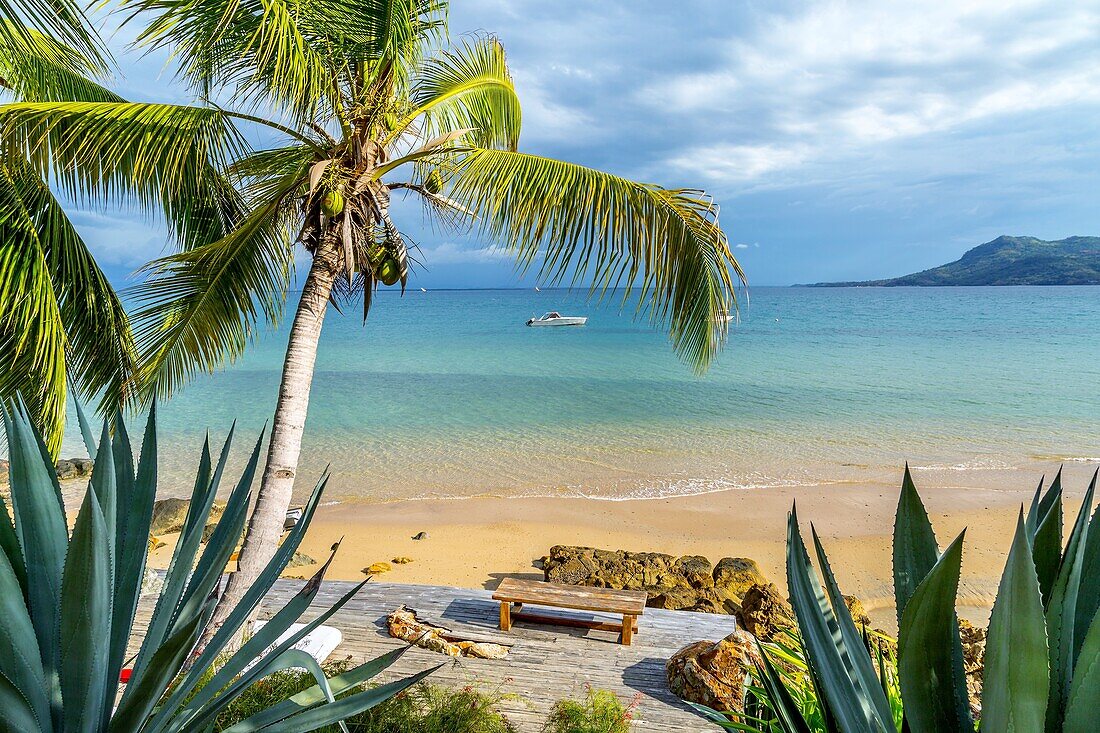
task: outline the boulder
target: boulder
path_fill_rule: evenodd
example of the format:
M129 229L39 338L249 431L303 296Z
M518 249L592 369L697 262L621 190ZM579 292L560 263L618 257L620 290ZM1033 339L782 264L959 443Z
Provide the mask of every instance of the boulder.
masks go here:
M843 595L844 601L857 628L864 627L870 627L871 619L867 613L862 603L857 597L849 595Z
M72 458L59 460L56 465L56 472L59 479L64 480L70 480L85 477L91 474L95 462L89 458Z
M672 693L684 700L704 705L722 712L743 712L748 673L758 658L755 639L745 631L737 630L719 642L700 641L683 648L671 657L666 664L666 676L669 688Z
M774 583L756 583L748 588L743 597L739 617L742 627L749 633L764 641L772 640L779 630L795 627L793 610Z
M180 532L184 525L191 500L176 498L166 498L154 502L150 531L157 535ZM214 501L208 518L209 524L204 529L203 542L209 538L209 533L213 531L213 527L224 511L225 503L220 501Z
M296 551L288 562L284 569L284 570L292 568L317 564L316 560L302 552Z
M707 558L699 556L676 556L660 553L645 553L559 545L552 548L541 564L547 581L573 585L647 591L649 606L669 609L701 611L715 613L739 614L744 592L755 583L768 582L756 563L748 558L723 558L714 566Z

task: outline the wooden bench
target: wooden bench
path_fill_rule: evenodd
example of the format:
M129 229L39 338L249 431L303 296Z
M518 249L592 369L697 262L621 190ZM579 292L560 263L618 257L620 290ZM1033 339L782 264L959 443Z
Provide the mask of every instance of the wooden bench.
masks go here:
M647 598L646 592L608 589L556 584L546 582L504 578L491 598L500 602L500 630L509 631L513 620L524 620L533 622L620 632L622 645L630 645L633 633L637 630L637 617L643 614ZM616 614L622 614L622 623L569 618L539 614L521 610L524 604Z

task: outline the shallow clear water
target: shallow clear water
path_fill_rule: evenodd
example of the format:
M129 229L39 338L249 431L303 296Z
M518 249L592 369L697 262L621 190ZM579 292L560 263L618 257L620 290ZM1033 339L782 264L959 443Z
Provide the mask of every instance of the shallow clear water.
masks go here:
M903 460L943 481L961 472L994 482L1002 471L1100 456L1095 427L1100 405L1100 287L1029 288L859 289L755 288L731 329L729 345L703 378L675 357L665 335L618 312L617 302L600 307L585 301L584 292L480 291L384 292L364 325L351 307L344 315L331 311L323 333L297 491L306 492L327 462L334 467L330 494L381 500L416 497L494 495L583 495L611 499L839 481L894 482ZM208 426L219 439L237 418L240 455L273 411L288 322L280 331L264 335L241 362L220 374L201 378L161 408L162 483L184 490L191 480L203 432ZM584 328L531 329L523 321L551 309L591 316ZM65 453L80 452L75 429Z

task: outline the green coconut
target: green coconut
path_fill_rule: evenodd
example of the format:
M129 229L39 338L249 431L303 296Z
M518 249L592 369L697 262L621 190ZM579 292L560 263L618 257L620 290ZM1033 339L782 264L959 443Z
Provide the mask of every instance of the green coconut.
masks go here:
M334 217L338 215L343 211L345 202L342 194L336 190L331 190L326 193L322 200L321 205L322 210L328 217Z
M400 270L397 261L391 257L387 257L382 263L378 270L377 275L380 280L387 286L392 286L400 279Z
M424 180L424 187L429 193L438 194L443 190L444 184L443 179L438 170L433 169Z

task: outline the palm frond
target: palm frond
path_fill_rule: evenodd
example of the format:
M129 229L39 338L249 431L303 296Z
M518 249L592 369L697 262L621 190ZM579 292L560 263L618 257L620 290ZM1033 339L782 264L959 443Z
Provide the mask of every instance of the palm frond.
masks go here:
M53 178L72 198L138 202L146 206L159 206L164 199L179 201L183 195L209 195L202 174L211 167L222 169L225 161L246 148L227 115L216 109L175 105L122 102L28 102L0 106L0 132L8 155L24 155L45 178Z
M89 22L80 5L72 0L0 0L0 44L16 47L25 44L32 47L38 43L35 37L45 33L72 49L97 68L104 68L108 55L101 40Z
M624 286L623 305L637 291L637 312L667 326L676 351L700 370L707 368L727 336L725 316L737 307L737 284L744 284L744 276L717 221L717 207L702 191L658 188L574 164L509 151L470 149L457 153L449 176L447 196L471 212L476 227L515 255L524 270L541 258L539 276L553 283L585 281L591 275L592 292Z
M29 28L15 29L13 22L0 20L0 28L7 28L9 33L0 32L0 88L6 88L18 101L121 101L118 97L93 81L104 74L101 64L39 31Z
M273 325L280 318L289 283L292 261L289 224L290 203L286 200L302 183L288 176L281 191L248 214L235 229L220 240L149 263L146 280L130 290L137 307L132 317L140 358L139 377L144 393L168 396L198 372L213 372L240 357L261 317Z
M112 411L126 401L136 361L124 307L45 183L23 162L17 159L0 164L0 351L12 360L0 374L0 397L12 398L21 393L28 401L54 455L59 450L64 425L67 376L85 399L101 396L101 410Z
M306 183L309 169L315 159L314 150L307 145L291 145L284 147L255 151L232 163L225 173L230 180L239 185L242 195L246 201L260 203L279 196L281 191L288 185L288 177L295 177Z
M482 37L464 43L433 58L424 65L413 84L410 101L413 108L397 124L383 144L389 144L405 133L413 123L419 122L420 136L427 140L456 129L471 128L470 140L479 147L515 150L518 144L522 116L520 104L507 64L503 45L493 37Z

